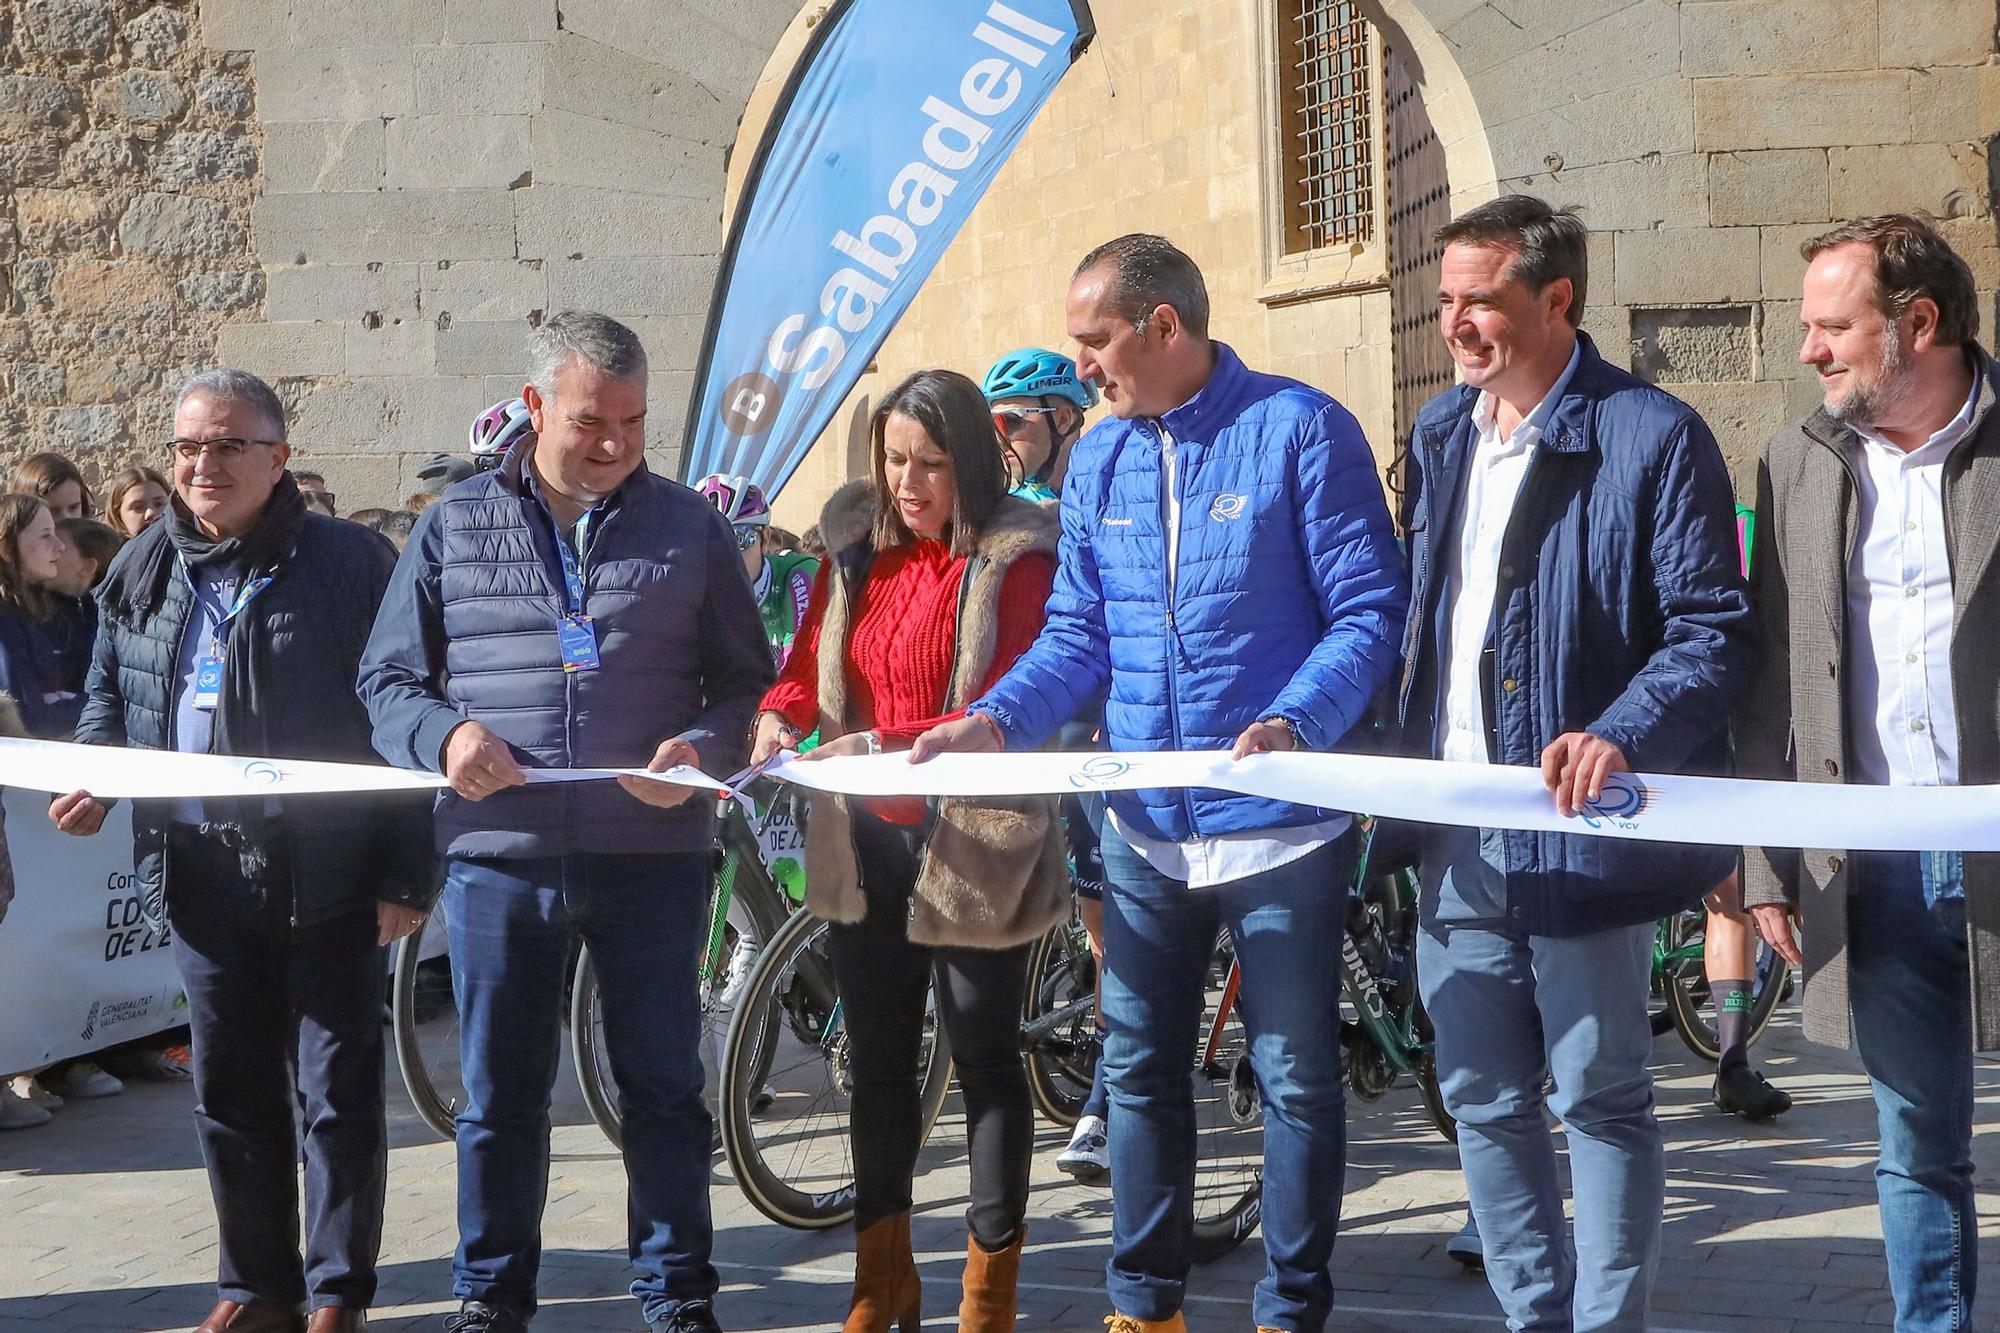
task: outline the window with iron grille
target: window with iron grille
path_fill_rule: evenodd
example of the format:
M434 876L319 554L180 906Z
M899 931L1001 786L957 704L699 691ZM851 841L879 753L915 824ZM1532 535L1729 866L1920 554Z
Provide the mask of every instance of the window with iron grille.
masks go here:
M1277 71L1280 84L1279 164L1283 179L1284 255L1369 244L1377 238L1379 65L1374 35L1355 0L1277 0Z

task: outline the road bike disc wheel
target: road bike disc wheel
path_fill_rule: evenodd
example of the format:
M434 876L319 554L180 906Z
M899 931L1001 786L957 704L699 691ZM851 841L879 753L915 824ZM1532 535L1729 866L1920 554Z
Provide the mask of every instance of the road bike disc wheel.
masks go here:
M718 902L726 901L726 919L713 957L706 960L696 979L700 997L699 1049L704 1073L704 1099L712 1117L716 1116L721 1054L730 1016L756 954L782 921L783 911L769 882L756 875L736 873L735 856L730 856L710 898L710 923ZM579 951L571 988L570 1032L573 1062L587 1109L608 1140L622 1151L622 1112L604 1033L603 1003L594 965L587 946ZM720 1146L719 1127L713 1127L711 1151Z
M1238 983L1232 939L1226 929L1219 932L1207 971L1204 1008L1192 1062L1197 1125L1192 1256L1199 1263L1212 1262L1234 1250L1255 1231L1260 1222L1263 1156L1262 1107L1257 1082L1249 1061L1248 1044L1237 996Z
M1721 1046L1710 989L1698 958L1664 978L1667 1006L1675 1028L1690 1051L1708 1063L1720 1060ZM1747 1042L1753 1045L1768 1025L1785 996L1790 967L1760 937L1756 949ZM1670 936L1675 947L1692 942L1703 930L1704 915L1699 912L1682 913L1669 924Z
M789 919L762 951L732 1016L723 1054L719 1104L723 1149L741 1190L761 1214L785 1226L809 1230L831 1228L851 1219L854 1211L853 1166L849 1128L852 1090L847 1029L836 996L826 923L799 912ZM941 1110L950 1076L949 1045L934 1018L925 1023L921 1115L926 1137Z
M449 958L441 954L428 960L423 957L425 941L445 929L441 902L433 911L423 929L398 942L391 981L392 1028L400 1073L416 1112L427 1126L445 1140L455 1139L455 1119L468 1101L460 1075L460 1019L452 987Z
M1096 1035L1095 966L1086 933L1072 920L1059 924L1033 946L1023 1017L1023 1056L1032 1097L1043 1114L1062 1128L1074 1127L1088 1098L1098 1056ZM1030 1036L1027 1028L1050 1015L1063 1015L1062 1021L1045 1033Z

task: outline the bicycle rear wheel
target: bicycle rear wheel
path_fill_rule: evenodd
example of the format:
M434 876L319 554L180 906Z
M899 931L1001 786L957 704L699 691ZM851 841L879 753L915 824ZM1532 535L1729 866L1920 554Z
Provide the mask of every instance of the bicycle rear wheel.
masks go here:
M1207 972L1206 995L1193 1064L1197 1141L1192 1256L1197 1263L1213 1262L1235 1249L1255 1231L1260 1222L1263 1159L1262 1106L1237 999L1239 980L1232 938L1226 928L1219 932Z
M849 1131L851 1089L848 1036L827 949L828 925L802 912L792 916L763 949L731 1019L722 1059L719 1104L723 1148L740 1188L761 1214L785 1226L809 1230L833 1227L853 1218L853 1164ZM932 1001L928 1001L922 1061L921 1116L926 1137L940 1113L950 1078L950 1052Z
M1067 1129L1076 1125L1088 1097L1098 1057L1095 992L1096 970L1087 935L1073 918L1059 924L1037 942L1031 954L1023 1018L1023 1057L1031 1093L1038 1108L1053 1122Z
M776 889L760 867L748 868L734 852L727 857L710 896L709 920L712 926L718 903L726 903L724 924L719 936L712 929L709 938L717 942L711 956L705 957L698 976L701 1010L699 1045L704 1071L704 1098L714 1116L720 1087L720 1054L730 1017L757 953L782 924L786 912ZM571 992L570 1031L573 1061L585 1102L596 1124L615 1147L623 1148L622 1119L617 1086L604 1037L603 1004L594 964L586 947L579 952ZM719 1146L719 1130L710 1147Z
M1709 1063L1720 1059L1721 1045L1717 1026L1711 1014L1712 996L1699 956L1688 963L1675 966L1663 980L1665 997L1674 1028L1690 1051ZM1754 1044L1768 1025L1786 995L1789 967L1768 944L1759 938L1753 967L1752 994L1747 1043ZM1705 914L1699 910L1680 913L1668 923L1668 951L1695 943L1705 927Z
M391 1006L394 1043L402 1079L418 1116L438 1135L448 1140L455 1138L455 1118L468 1101L460 1075L460 1023L447 955L424 958L426 941L437 944L430 934L446 930L442 901L433 910L423 929L398 942L391 982Z

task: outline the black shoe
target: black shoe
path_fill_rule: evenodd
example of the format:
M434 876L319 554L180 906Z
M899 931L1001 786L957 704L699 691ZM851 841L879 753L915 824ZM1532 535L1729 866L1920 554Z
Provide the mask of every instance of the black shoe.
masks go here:
M1744 1062L1718 1071L1714 1086L1714 1103L1723 1112L1739 1115L1750 1122L1772 1119L1792 1107L1792 1097L1769 1083L1762 1074Z
M683 1302L670 1313L649 1323L650 1333L721 1333L720 1325L715 1318L710 1301L696 1299Z
M514 1312L479 1301L464 1301L458 1313L446 1316L443 1325L443 1333L527 1333L529 1325L527 1320Z

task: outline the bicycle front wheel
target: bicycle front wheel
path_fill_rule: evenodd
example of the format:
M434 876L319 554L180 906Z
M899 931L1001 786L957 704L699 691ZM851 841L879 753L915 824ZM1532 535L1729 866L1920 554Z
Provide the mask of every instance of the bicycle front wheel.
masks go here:
M1197 1138L1192 1255L1196 1262L1211 1263L1237 1248L1260 1224L1263 1156L1262 1105L1238 1001L1239 975L1231 936L1226 928L1219 931L1207 972L1206 995L1193 1066Z
M783 1225L804 1230L826 1229L850 1220L854 1211L854 1172L849 1131L852 1087L849 1040L828 951L828 924L802 912L792 916L763 949L732 1016L722 1058L719 1104L723 1148L740 1188L761 1214ZM925 1137L940 1114L950 1075L950 1052L932 1000L928 1002L922 1047L920 1109Z
M1031 954L1023 1018L1023 1057L1031 1093L1038 1108L1053 1122L1067 1129L1076 1125L1091 1088L1098 1057L1095 992L1096 970L1087 935L1073 919L1057 925L1037 942Z
M438 938L444 930L444 908L440 901L422 930L398 942L391 981L391 1007L394 1043L402 1079L419 1118L442 1139L455 1139L455 1118L468 1102L460 1075L460 1020L455 1000L448 957L440 952Z

